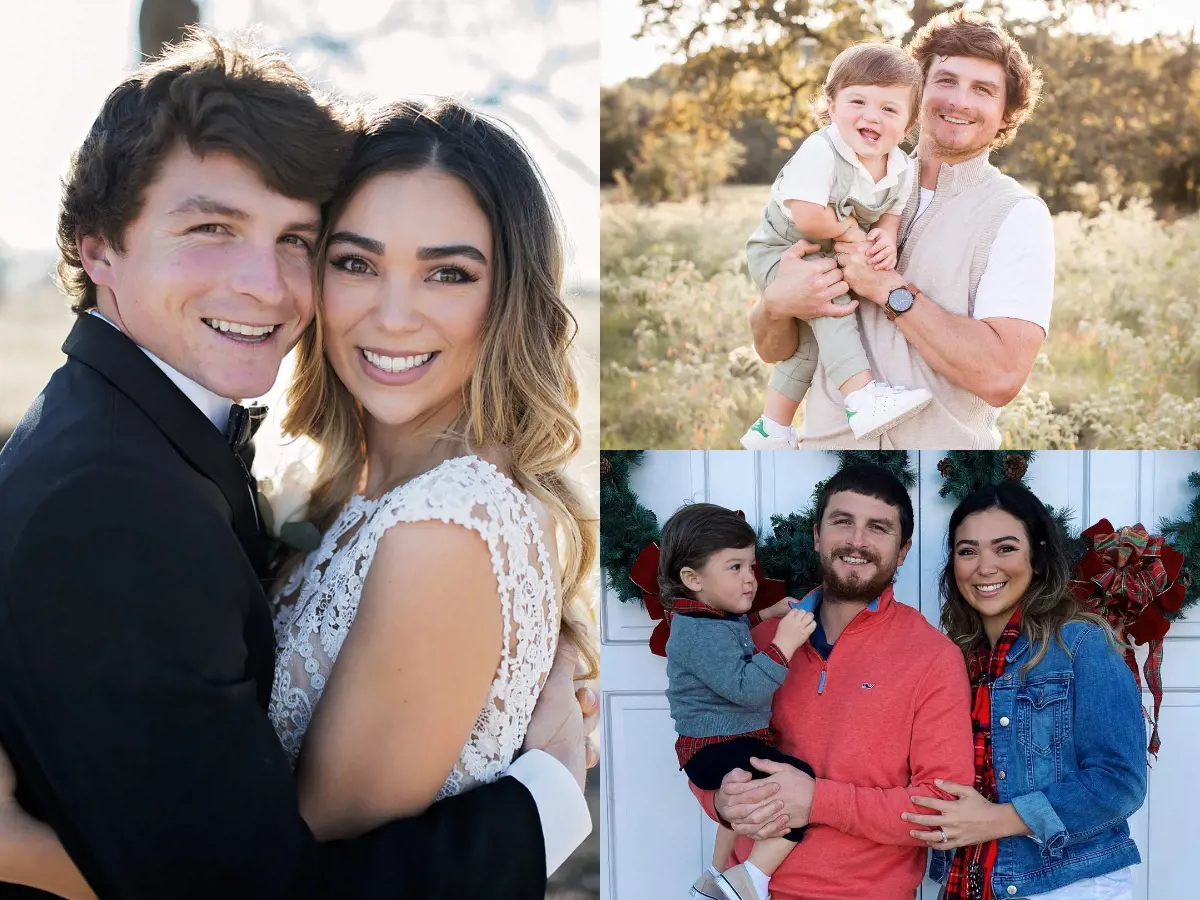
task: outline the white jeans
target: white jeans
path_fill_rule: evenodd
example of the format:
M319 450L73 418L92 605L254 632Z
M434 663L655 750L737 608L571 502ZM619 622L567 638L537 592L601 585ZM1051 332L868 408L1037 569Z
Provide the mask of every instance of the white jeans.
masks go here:
M1127 867L1109 874L1082 880L1052 891L1035 895L1026 895L1025 900L1133 900L1134 892L1132 873L1131 868Z

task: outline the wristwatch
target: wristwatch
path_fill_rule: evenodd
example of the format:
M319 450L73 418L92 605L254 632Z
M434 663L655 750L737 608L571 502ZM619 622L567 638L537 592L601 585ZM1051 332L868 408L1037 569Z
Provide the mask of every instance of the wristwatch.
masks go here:
M883 309L889 321L895 321L898 315L908 311L913 305L919 289L908 283L904 286L893 289L889 294Z

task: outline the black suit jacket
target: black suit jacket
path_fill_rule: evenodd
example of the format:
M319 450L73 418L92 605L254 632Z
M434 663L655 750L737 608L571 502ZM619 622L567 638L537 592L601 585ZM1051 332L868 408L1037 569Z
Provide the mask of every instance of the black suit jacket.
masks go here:
M223 436L131 340L102 320L83 314L62 347L67 357L0 453L0 739L15 761L23 806L52 826L100 898L444 898L486 897L540 900L545 890L545 851L536 804L524 786L511 777L438 803L420 817L393 822L355 840L317 844L299 814L293 776L265 712L272 686L275 648L271 616L255 566L263 550L247 481ZM0 898L49 895L3 885Z

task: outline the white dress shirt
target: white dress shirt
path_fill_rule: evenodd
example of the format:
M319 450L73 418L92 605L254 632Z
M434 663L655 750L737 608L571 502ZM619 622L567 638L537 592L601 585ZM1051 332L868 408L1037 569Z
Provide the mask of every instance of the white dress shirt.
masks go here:
M539 750L531 750L518 757L509 767L507 773L522 783L532 795L537 807L544 836L547 876L551 875L590 834L592 827L590 812L585 798L568 769L551 755ZM230 408L234 401L220 397L207 388L184 375L143 347L139 347L223 434L226 428ZM93 308L89 313L117 328L115 324Z

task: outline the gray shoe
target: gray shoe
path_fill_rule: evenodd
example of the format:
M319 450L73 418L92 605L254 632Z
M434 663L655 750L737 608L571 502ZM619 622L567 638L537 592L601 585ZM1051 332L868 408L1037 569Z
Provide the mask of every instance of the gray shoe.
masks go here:
M690 889L689 897L701 900L723 900L723 896L713 875L706 869Z
M770 900L769 894L765 897L760 897L743 863L726 870L714 880L726 900Z

